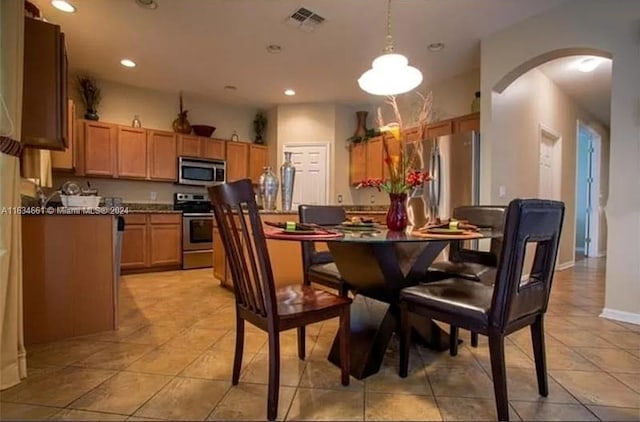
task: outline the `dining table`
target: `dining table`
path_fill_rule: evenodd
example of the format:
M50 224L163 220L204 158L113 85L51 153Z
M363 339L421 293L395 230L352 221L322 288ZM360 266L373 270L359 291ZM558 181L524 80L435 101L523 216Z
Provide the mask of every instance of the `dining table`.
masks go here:
M403 231L391 231L382 226L366 227L339 227L325 227L316 234L301 235L289 234L284 230L269 229L265 231L266 238L304 242L326 242L336 266L348 288L354 295L351 311L350 331L351 351L351 375L358 379L363 379L379 371L392 336L399 328L399 296L402 289L421 283L428 282L427 269L451 241L462 241L496 237L500 234L488 230L454 235L421 233L410 227ZM413 329L412 339L423 346L440 351L449 350L449 335L433 321L412 313L410 320ZM339 366L339 340L336 335L328 359Z

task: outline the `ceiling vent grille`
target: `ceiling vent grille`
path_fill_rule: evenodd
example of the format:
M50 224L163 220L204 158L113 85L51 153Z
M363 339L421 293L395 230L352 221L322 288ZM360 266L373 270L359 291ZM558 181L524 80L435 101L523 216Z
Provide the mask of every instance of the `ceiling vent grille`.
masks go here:
M325 18L306 8L302 7L292 12L286 19L286 23L291 26L297 28L306 32L312 32L320 25L325 22Z

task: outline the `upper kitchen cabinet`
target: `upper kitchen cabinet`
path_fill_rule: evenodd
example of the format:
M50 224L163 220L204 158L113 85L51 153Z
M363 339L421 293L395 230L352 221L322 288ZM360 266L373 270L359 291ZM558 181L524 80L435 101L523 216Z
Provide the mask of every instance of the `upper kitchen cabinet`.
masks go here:
M147 130L147 138L149 166L148 178L152 180L177 181L177 152L176 137L175 133Z
M203 152L203 139L199 137L195 136L187 135L178 135L178 155L181 156L195 157L198 158L202 156Z
M249 177L254 183L258 183L260 177L263 172L263 168L268 165L268 149L266 146L258 145L251 144L249 151Z
M225 160L225 142L224 140L201 137L189 135L178 135L178 155L197 158L216 159Z
M356 185L363 180L366 179L367 173L367 167L366 169L367 159L366 155L367 149L367 142L362 142L358 143L352 143L350 149L350 185Z
M453 132L453 126L451 120L447 120L445 121L433 123L426 125L424 133L425 139L431 139L436 138L442 136L451 135Z
M384 155L383 136L377 136L379 137L372 138L365 142L366 146L366 162L365 166L366 170L366 179L377 179L383 177L383 173L384 161L383 162Z
M64 35L60 30L60 26L42 21L29 18L25 18L24 37L24 56L22 112L22 127L21 134L22 142L25 146L44 149L62 150L68 146L67 133L67 61L65 47Z
M119 126L117 140L117 176L122 178L143 179L147 177L148 160L147 147L147 135L144 129Z
M245 142L230 142L227 144L226 163L226 178L227 182L230 182L246 178L248 177L249 167L249 150L250 144Z
M203 158L214 159L225 159L226 147L226 141L219 139L207 139L209 138L203 140Z
M480 132L480 113L473 113L468 115L457 118L453 120L453 132L458 133L473 132L471 131Z
M76 136L76 128L79 123L75 118L75 106L73 100L68 100L67 105L67 126L66 124L67 132L66 137L68 141L68 147L63 151L52 151L51 156L52 169L56 171L73 172L76 167L76 148L75 144L77 143Z
M116 174L117 144L117 126L106 123L84 120L78 126L77 137L78 159L76 173L80 175L108 177L112 177Z

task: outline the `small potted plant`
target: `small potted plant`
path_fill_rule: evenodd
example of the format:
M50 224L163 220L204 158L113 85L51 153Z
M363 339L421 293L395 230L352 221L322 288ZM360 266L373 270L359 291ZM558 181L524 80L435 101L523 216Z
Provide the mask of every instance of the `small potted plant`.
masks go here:
M82 75L77 77L78 90L85 107L86 111L84 115L85 119L95 121L99 120L99 116L97 113L97 107L101 100L101 90L98 86L95 78L86 75Z
M263 134L266 128L267 122L266 116L263 111L259 111L256 115L253 124L254 129L255 133L255 138L254 142L257 144L264 144Z

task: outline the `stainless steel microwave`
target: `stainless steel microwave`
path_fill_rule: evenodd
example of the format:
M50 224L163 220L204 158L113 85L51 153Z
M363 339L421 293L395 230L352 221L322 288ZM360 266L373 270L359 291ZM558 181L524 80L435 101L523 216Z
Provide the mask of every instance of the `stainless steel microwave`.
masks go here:
M193 158L187 157L178 157L178 183L185 185L208 186L226 182L226 161L222 160Z

